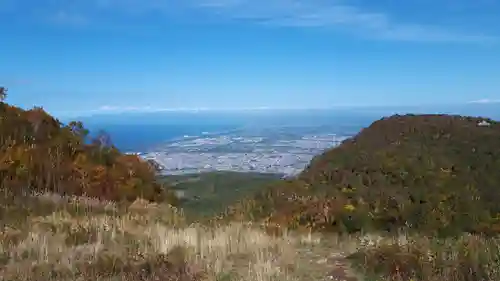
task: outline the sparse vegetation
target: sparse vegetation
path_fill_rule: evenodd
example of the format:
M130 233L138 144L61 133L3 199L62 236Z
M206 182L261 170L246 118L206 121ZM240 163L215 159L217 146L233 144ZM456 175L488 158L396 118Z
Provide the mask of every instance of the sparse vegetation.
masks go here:
M0 244L0 276L5 280L216 280L308 280L299 278L308 275L307 268L301 268L296 257L298 249L314 243L314 239L286 234L279 236L269 236L258 226L240 223L233 223L215 228L210 228L197 224L186 224L180 211L170 205L151 203L139 199L127 206L83 197L65 197L55 194L40 194L23 198L17 197L16 202L25 202L21 206L10 200L2 202L1 209L7 219L3 221ZM16 216L21 208L34 211L21 220Z
M76 121L63 125L40 108L25 111L6 104L7 90L0 86L0 263L0 279L25 281L64 280L151 281L155 280L260 281L363 280L428 281L446 280L461 281L500 280L499 199L500 140L500 124L488 119L454 116L423 115L394 116L380 120L340 146L317 157L298 178L286 181L255 177L251 183L223 174L203 175L204 180L185 182L178 178L157 179L153 166L135 156L122 154L113 146L105 132L90 140L82 123ZM223 214L206 224L187 220L169 186L188 184L202 200L210 199L192 209L207 207L208 214L232 203ZM227 189L237 184L233 192L220 197L211 196ZM477 126L484 119L489 126ZM249 198L242 197L257 191Z

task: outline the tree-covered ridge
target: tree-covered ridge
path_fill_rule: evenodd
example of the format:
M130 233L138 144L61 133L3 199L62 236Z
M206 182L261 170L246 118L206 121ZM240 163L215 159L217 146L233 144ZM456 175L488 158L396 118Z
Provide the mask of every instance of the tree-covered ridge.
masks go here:
M119 152L110 142L109 137L104 133L91 140L88 136L88 132L81 122L75 121L68 124L63 124L45 112L42 108L36 107L30 110L25 110L9 105L2 101L6 98L7 90L2 87L0 93L1 100L0 105L0 182L2 190L17 191L55 192L60 194L83 195L110 200L133 200L139 197L155 201L167 199L174 199L164 186L156 182L155 171L151 166L134 155L126 155Z
M377 121L354 137L343 142L340 146L315 157L298 179L280 184L228 211L231 216L244 214L289 226L304 226L345 231L353 231L374 229L389 230L405 227L426 231L448 234L461 231L496 231L497 216L500 212L500 172L500 124L492 120L482 118L442 115L395 115Z

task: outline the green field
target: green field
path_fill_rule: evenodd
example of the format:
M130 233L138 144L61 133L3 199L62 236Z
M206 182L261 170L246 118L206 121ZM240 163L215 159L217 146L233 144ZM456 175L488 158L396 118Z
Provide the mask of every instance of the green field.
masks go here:
M280 180L280 175L259 173L227 172L210 172L193 174L161 176L160 180L168 184L173 187L181 200L181 205L185 212L190 217L196 215L197 217L211 215L224 211L226 207L258 191L275 182Z

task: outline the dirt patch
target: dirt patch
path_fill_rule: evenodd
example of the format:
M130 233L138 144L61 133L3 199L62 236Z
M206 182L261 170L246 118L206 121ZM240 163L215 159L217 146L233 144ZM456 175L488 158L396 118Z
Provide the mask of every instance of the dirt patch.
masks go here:
M359 277L354 274L349 261L345 257L338 255L340 256L329 257L327 264L332 267L331 271L327 274L326 278L327 280L346 281L360 281Z
M350 241L328 236L324 236L311 243L306 243L300 247L297 252L299 262L298 262L300 274L299 280L310 281L328 281L332 280L339 281L360 281L364 279L354 271L350 261L346 258L353 250L352 245L353 241Z

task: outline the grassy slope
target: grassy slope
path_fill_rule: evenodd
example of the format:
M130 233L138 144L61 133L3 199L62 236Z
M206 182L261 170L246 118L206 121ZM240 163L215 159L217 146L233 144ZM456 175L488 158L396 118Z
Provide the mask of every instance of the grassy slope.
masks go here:
M0 199L0 212L2 216L2 230L0 234L0 276L2 280L37 281L102 280L149 281L157 280L254 281L313 281L334 280L345 281L378 280L418 280L427 281L450 280L456 281L499 280L500 240L491 238L487 239L476 236L466 236L456 239L440 239L401 235L394 237L372 235L360 236L354 235L344 236L314 233L306 236L291 232L275 236L268 235L259 227L235 222L213 228L185 224L182 214L168 206L137 201L129 206L82 197L62 197L53 193L27 197L5 198ZM353 273L349 259L353 262L368 279Z
M1 199L2 229L0 236L0 277L4 280L34 281L105 280L145 281L162 280L200 280L283 281L294 280L298 281L325 280L333 267L325 258L331 253L340 253L340 247L348 245L335 240L324 240L296 235L292 233L275 236L268 235L260 227L235 222L214 228L209 228L194 224L186 225L181 213L166 205L149 203L139 200L128 206L82 197L62 197L56 194L41 194L41 195ZM337 277L347 276L343 270L335 273ZM337 248L325 248L326 243Z

